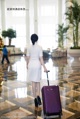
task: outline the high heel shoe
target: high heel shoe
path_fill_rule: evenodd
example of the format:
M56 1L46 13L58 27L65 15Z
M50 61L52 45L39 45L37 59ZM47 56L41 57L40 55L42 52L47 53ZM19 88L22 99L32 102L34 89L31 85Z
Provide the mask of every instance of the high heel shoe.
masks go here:
M38 95L37 97L37 100L39 105L43 104L41 103L41 99Z
M38 107L38 103L37 98L34 99L35 107Z

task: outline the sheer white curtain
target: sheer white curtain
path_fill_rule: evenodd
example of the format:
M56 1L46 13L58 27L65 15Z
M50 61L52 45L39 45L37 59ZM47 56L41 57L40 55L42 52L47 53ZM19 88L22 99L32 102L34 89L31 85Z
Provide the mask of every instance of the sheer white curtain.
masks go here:
M56 48L58 43L57 42L57 34L58 18L59 18L58 15L59 15L58 10L58 1L60 0L37 0L37 7L38 13L37 17L38 15L37 21L38 27L39 43L43 48L44 49L50 48L51 50ZM24 49L26 45L26 20L25 22L26 17L25 10L16 10L18 11L14 10L10 11L7 10L7 15L6 13L7 19L7 23L6 21L7 28L15 28L13 29L17 31L17 38L12 40L12 44L16 46L16 47L20 47L22 51L23 49L24 51ZM34 34L34 26L35 28L34 19L34 5L35 7L34 2L34 0L29 0L30 6L29 5L30 9L29 11L30 23L30 36L33 32ZM15 0L12 2L16 4L14 4L13 5L11 1L7 3L6 4L7 8L25 8L25 0L21 1L23 3L18 3L20 2ZM63 7L65 3L63 2L66 0L61 0L63 1L62 4L63 4L62 7ZM64 11L64 8L61 10ZM64 19L63 16L62 18ZM11 4L8 4L9 3Z
M16 1L16 0L13 1L9 0L4 1L6 2L6 29L11 28L15 30L16 30L17 36L16 38L12 39L12 40L11 44L14 45L19 48L20 48L23 52L26 45L26 24L25 26L26 22L25 20L26 16L26 13L25 0L21 1L23 0ZM6 38L6 43L8 46L8 38Z
M25 24L17 24L12 27L15 29L16 29L17 35L16 39L14 39L12 40L12 44L15 44L15 46L20 48L22 52L23 50L24 52L24 49L26 45L26 31Z
M58 3L57 5L58 0L53 1L55 0L48 0L50 1L44 0L38 0L38 28L39 40L39 44L41 44L44 50L45 49L50 48L52 51L52 49L57 47L57 39L56 41L57 37L56 33L58 21Z

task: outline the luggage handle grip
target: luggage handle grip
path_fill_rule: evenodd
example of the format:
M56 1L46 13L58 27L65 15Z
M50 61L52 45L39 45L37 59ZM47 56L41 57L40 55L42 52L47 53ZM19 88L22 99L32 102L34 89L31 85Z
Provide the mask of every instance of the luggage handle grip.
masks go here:
M48 76L48 72L50 72L50 71L49 69L46 73L47 77L47 82L49 87L49 81Z

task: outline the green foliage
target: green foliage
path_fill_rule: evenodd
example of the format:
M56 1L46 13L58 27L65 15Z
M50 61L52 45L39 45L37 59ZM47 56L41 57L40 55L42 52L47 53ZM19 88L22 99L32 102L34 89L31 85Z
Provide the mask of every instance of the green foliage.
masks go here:
M72 9L73 17L74 22L75 21L79 21L80 23L80 5L78 5L77 1L72 0L74 1L72 1L73 5Z
M16 31L12 29L8 29L7 32L7 36L12 39L12 38L16 38Z
M7 36L7 31L5 30L3 32L2 30L2 35L5 39Z
M57 29L58 39L58 47L64 47L64 40L68 37L66 35L67 31L69 28L69 26L64 27L64 24L60 24L62 25L58 25L58 31Z
M9 39L9 45L11 45L11 42L12 38L16 38L16 31L10 28L6 30L4 30L2 31L2 35L4 38L8 37Z
M73 25L73 47L76 47L77 48L79 44L79 30L80 16L80 5L77 4L79 3L75 0L72 0L72 6L71 6L67 8L67 12L65 13L66 17L67 20L68 18L69 22L70 23Z

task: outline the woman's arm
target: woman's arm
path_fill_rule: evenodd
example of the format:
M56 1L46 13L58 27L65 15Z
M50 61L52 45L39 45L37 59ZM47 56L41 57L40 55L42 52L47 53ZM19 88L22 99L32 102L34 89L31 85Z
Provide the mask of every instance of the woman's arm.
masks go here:
M43 57L40 57L40 62L43 67L45 72L47 72L47 69L44 63Z
M26 60L27 58L27 68L28 70L29 59L30 61L30 56L27 56Z

